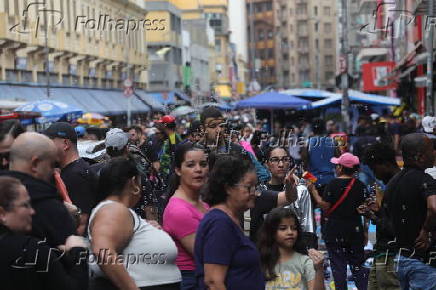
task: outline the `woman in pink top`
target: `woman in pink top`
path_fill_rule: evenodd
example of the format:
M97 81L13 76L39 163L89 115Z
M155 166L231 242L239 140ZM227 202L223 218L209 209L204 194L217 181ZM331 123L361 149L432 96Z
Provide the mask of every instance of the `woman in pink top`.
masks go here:
M165 231L169 233L176 243L178 250L178 255L176 259L176 263L182 274L181 290L194 289L196 281L194 272L195 268L193 253L195 237L198 225L206 212L209 208L207 204L201 201L200 196L200 190L207 178L209 169L207 156L203 148L191 143L186 143L178 147L175 152L175 171L176 189L168 204L165 209L163 217L163 227Z

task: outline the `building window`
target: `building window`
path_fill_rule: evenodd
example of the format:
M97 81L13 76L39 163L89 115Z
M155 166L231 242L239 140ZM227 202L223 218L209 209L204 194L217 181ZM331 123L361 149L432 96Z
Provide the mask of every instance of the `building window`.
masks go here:
M315 32L318 32L319 30L319 24L317 21L314 25Z
M296 14L299 15L303 15L307 14L307 4L303 3L304 4L297 4L296 10Z
M315 47L318 51L319 49L319 39L315 39Z
M297 26L297 30L299 34L307 34L307 21L298 21Z
M273 33L270 29L270 31L268 31L268 39L272 39L273 37Z
M314 15L317 16L318 14L318 8L316 5L314 8Z
M331 33L332 31L332 24L330 23L325 23L324 26L324 32L327 33Z
M333 56L331 55L325 55L325 65L329 66L333 65Z
M269 59L273 59L274 57L274 53L273 48L269 48L267 49L268 53L268 57Z
M255 12L257 13L261 13L263 10L263 3L255 3Z
M299 38L298 41L298 48L302 49L307 48L308 48L308 38Z
M324 47L328 49L332 48L333 47L333 43L332 39L325 39L324 42Z
M221 40L219 39L215 39L215 50L216 52L220 52L222 51Z
M272 11L273 7L272 9L272 0L271 2L267 2L266 5L266 11Z
M288 39L286 38L282 38L282 47L287 49L288 47L289 49Z
M309 81L309 77L310 71L305 70L303 71L299 71L299 78L300 82L305 82Z
M309 58L307 56L303 56L299 58L299 65L305 66L309 65Z
M258 33L258 41L260 41L264 39L265 38L264 31L263 30L259 30Z
M324 12L324 15L327 16L331 16L331 8L329 7L325 7L323 8Z

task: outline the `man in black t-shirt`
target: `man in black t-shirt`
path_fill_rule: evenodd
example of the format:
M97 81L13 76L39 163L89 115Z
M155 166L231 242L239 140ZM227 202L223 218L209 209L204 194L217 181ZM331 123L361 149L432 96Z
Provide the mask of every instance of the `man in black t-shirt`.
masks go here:
M79 157L77 146L77 134L74 129L69 123L63 122L55 122L43 133L52 139L58 151L60 167L61 167L61 177L66 186L69 195L73 203L82 210L82 214L80 218L80 222L78 227L77 232L82 235L84 234L89 215L96 202L96 194L97 192L95 183L96 179L90 170L90 166L84 159Z
M399 255L398 270L398 276L402 289L407 289L411 287L418 289L436 289L436 269L426 264L436 258L430 256L429 250L432 246L429 240L429 233L436 230L436 181L423 171L433 166L434 160L433 143L425 134L413 133L402 138L401 147L404 163L404 169L393 177L386 189L383 206L386 210L389 219L392 224L395 240L395 245Z
M376 236L377 240L374 246L375 251L374 256L374 261L369 274L368 290L378 290L383 287L393 290L400 289L400 285L394 270L395 268L394 264L395 252L391 251L388 243L393 240L393 232L385 211L380 205L383 201L384 193L381 188L377 193L377 199L369 198L359 209L363 215L370 219L376 226ZM376 178L381 181L386 185L395 175L401 171L396 161L395 152L392 146L388 144L377 143L368 147L364 154L364 161L374 173Z

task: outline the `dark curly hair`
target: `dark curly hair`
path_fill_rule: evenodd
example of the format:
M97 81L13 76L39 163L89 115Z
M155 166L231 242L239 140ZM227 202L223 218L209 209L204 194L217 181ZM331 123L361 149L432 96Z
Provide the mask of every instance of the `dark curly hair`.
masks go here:
M296 215L289 208L274 208L267 216L261 228L258 233L258 247L260 255L262 269L267 281L274 280L277 276L274 269L278 262L280 257L278 245L276 241L276 235L282 219L290 218L294 220L297 228L297 239L294 246L294 251L298 252L302 254L307 254L307 251L305 250L301 240L302 234L301 225Z
M242 159L238 156L228 155L222 155L217 158L211 172L210 171L209 179L202 192L203 200L211 206L217 205L226 201L228 196L225 188L238 184L245 175L250 172L255 172L255 166L247 159Z

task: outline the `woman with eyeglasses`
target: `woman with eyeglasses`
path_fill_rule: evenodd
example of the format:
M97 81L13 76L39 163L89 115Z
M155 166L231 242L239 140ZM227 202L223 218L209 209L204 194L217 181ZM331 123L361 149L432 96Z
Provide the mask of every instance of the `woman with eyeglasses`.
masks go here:
M31 205L29 195L25 187L18 179L2 176L0 180L0 273L2 280L0 289L5 290L24 290L33 289L37 290L78 289L87 289L88 281L87 249L83 238L76 236L67 237L65 245L50 249L46 242L27 235L32 230L32 216L35 212Z
M204 191L204 199L212 208L203 218L197 231L194 250L196 266L197 289L245 289L256 290L265 289L265 282L260 265L260 258L255 246L244 234L241 224L241 217L246 210L253 207L256 196L255 191L257 180L255 169L251 162L230 155L226 155L217 159Z
M266 184L267 188L271 190L280 191L284 190L284 182L286 175L289 171L293 162L292 158L290 157L288 153L284 148L280 147L274 147L269 149L266 153L266 160L265 164L268 169L271 173L271 177L270 181Z
M293 202L297 199L297 190L296 186L298 182L293 170L290 170L291 162L291 158L287 155L287 151L281 147L275 147L269 149L266 153L266 160L265 164L271 173L272 177L265 185L263 190L261 190L260 195L256 197L255 207L250 210L250 237L253 241L257 241L257 233L263 223L264 215L269 213L273 209L277 207L281 207L289 204Z
M163 227L165 231L169 233L175 242L178 249L178 254L175 262L181 271L182 277L181 290L195 289L195 264L193 256L194 250L194 243L198 226L202 218L210 207L200 199L200 190L206 181L209 169L207 156L203 148L197 145L190 143L185 143L177 148L175 152L175 178L172 195L165 209L163 217Z

